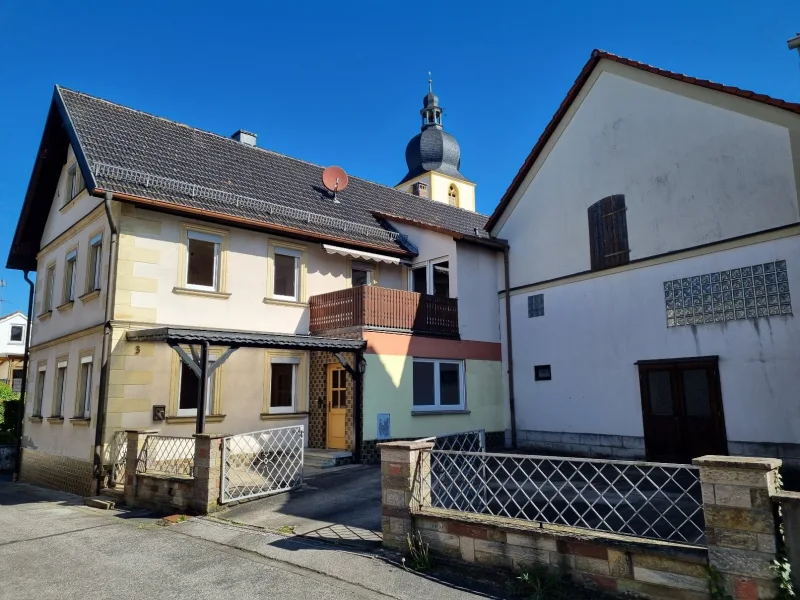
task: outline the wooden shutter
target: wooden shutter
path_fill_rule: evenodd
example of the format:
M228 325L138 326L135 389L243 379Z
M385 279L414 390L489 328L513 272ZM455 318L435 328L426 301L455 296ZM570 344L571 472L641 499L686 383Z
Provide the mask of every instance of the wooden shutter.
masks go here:
M600 270L629 263L629 254L625 199L624 195L614 195L602 199L589 207L588 211L590 242L591 264L592 270Z

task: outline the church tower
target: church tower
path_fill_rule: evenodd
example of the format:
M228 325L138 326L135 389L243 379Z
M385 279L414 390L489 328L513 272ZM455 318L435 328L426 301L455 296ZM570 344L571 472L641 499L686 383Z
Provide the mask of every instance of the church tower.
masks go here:
M475 185L460 173L460 147L455 138L443 130L442 119L443 108L439 104L438 98L432 91L432 82L429 78L429 90L423 100L421 132L412 138L408 144L405 153L408 172L396 188L418 196L430 198L432 201L445 203L475 212Z

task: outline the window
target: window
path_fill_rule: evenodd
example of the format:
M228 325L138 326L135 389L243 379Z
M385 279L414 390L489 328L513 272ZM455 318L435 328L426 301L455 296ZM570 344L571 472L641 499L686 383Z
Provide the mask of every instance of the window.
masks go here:
M415 411L434 410L463 410L465 406L464 399L463 370L463 362L427 359L414 359L413 366L413 407Z
M93 356L85 356L81 358L79 376L78 391L75 414L75 418L89 418L91 413L92 376L93 360Z
M411 271L411 291L418 293L426 294L428 290L427 285L427 265L421 265L423 266L413 267Z
M57 363L57 367L53 401L52 409L51 413L53 417L59 417L63 418L64 412L64 406L65 388L67 368L68 361L64 360Z
M220 257L220 251L222 240L221 236L206 233L192 230L187 230L187 248L188 254L186 280L186 288L208 291L219 291Z
M552 379L551 372L551 365L536 365L534 367L535 381L548 381Z
M454 206L458 206L458 192L457 188L454 184L450 184L448 191L448 201L449 205Z
M81 171L76 163L68 170L67 186L64 205L68 204L73 199L82 191L85 187Z
M301 256L301 251L277 246L274 250L273 269L273 290L272 297L277 300L294 301L299 301L300 260Z
M53 305L53 294L55 283L55 273L56 265L52 264L47 267L45 283L45 289L44 308L43 312L48 312L52 311Z
M12 391L17 393L21 393L22 384L23 376L23 371L20 369L13 369L12 372L12 379L11 383Z
M191 368L182 361L180 361L180 371L179 396L177 416L196 416L198 403L200 380ZM211 414L214 394L216 371L208 378L206 405L206 415ZM209 357L209 368L214 362L213 358Z
M440 298L450 298L449 265L449 260L440 260L437 262L429 261L431 262L418 265L412 267L410 277L410 289L414 292L433 295Z
M25 326L21 325L12 325L10 332L10 342L15 343L21 343L23 342Z
M600 270L615 267L629 263L630 255L628 240L625 199L624 195L614 195L602 199L588 208L591 264L591 270Z
M270 413L288 413L295 412L297 389L297 375L300 359L292 357L273 357L270 362Z
M432 264L432 272L431 293L435 296L441 298L449 298L450 287L449 282L449 262L447 261Z
M102 254L102 234L98 234L90 240L89 247L89 259L87 267L87 280L86 293L100 289Z
M537 317L544 316L544 294L536 294L528 296L528 317L531 318Z
M351 275L351 279L352 287L374 285L376 284L374 271L375 269L371 264L355 262L352 264Z
M67 254L66 259L64 279L64 285L63 300L62 304L66 304L70 302L74 301L77 255L77 250L74 250Z
M38 369L37 376L33 408L32 411L32 416L41 416L43 403L45 381L46 379L46 365L41 365Z

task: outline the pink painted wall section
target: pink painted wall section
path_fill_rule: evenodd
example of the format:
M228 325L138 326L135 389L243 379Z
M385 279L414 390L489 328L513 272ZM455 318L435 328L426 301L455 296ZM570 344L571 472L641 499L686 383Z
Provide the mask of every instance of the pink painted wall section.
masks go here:
M501 343L470 341L425 337L406 334L365 331L363 335L367 343L367 353L386 355L395 355L431 358L440 358L474 360L501 361Z

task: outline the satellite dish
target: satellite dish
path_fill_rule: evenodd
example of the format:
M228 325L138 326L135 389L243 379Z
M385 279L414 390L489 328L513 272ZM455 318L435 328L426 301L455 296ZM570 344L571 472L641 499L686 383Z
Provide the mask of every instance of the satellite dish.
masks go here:
M334 194L334 203L340 203L336 198L336 193L343 190L347 187L349 179L346 173L341 167L335 166L325 168L322 174L322 182L325 187Z

